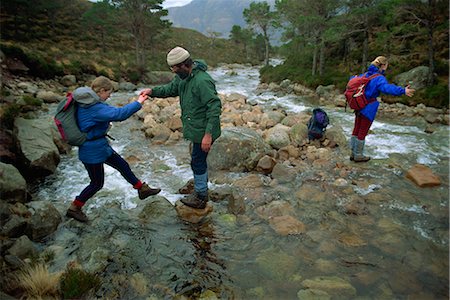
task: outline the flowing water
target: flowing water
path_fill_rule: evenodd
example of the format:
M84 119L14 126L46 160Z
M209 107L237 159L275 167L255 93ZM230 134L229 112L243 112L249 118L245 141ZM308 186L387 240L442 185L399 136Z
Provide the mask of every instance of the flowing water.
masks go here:
M448 299L448 184L449 126L439 126L434 134L424 134L420 121L410 123L375 121L372 134L367 137L367 153L377 159L354 176L355 181L365 179L367 183L350 187L355 198L349 197L348 189L322 183L316 174L305 172L294 182L278 187L267 185L252 191L267 201L280 200L290 203L294 210L293 214L306 225L306 234L288 237L277 235L267 222L255 214L256 203L248 202L246 213L236 216L229 213L226 201L213 203L214 210L202 224L189 224L178 219L172 205L181 197L176 191L191 177L187 143L183 141L171 146L152 145L140 129L141 121L131 118L113 127L110 134L117 139L111 142L114 149L129 160L136 174L151 185L161 187L164 199L140 201L132 188L114 169L105 166L105 187L88 202L86 210L92 221L88 226L72 221L62 223L56 234L41 246L57 253L50 267L61 271L69 261L79 261L86 269L98 271L103 282L96 296L112 299L173 299L179 294L195 299L201 296L208 299L265 299L328 299L325 292L333 299L441 299ZM293 113L312 109L311 105L298 96L290 95L279 97L270 92L255 94L258 78L257 67L234 67L235 76L226 67L214 69L210 73L216 80L219 93L241 93L265 107L277 106ZM40 185L34 198L52 202L62 214L70 203L89 181L75 150L63 157L57 171ZM442 185L434 188L417 188L394 165L411 166L416 163L426 164L442 179ZM332 123L342 126L347 134L352 130L353 114L337 109L327 109ZM353 199L358 199L366 213L354 215L343 213L343 207ZM114 105L123 104L130 94L115 93L111 100ZM300 202L296 194L301 185L310 196ZM144 207L152 207L152 218L139 216ZM246 174L231 174L225 175L238 178ZM211 190L225 185L211 184Z

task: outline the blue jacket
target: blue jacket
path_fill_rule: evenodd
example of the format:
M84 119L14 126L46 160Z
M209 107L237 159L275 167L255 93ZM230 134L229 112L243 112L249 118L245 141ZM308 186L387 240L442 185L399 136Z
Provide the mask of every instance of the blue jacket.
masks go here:
M366 74L366 78L370 76L377 73L382 74L382 76L378 76L369 81L365 90L365 95L367 99L373 99L379 97L381 92L382 93L395 96L400 96L405 94L405 88L391 84L390 85L384 75L384 71L379 70L375 65L370 65ZM379 106L379 101L375 101L370 103L359 112L372 121L374 120Z
M140 103L136 101L128 104L122 107L113 107L103 102L93 90L87 87L83 87L75 90L73 96L78 103L77 119L80 130L89 134L87 136L88 140L79 147L79 159L84 163L92 164L103 163L114 151L105 136L111 122L123 121L130 117L142 107Z

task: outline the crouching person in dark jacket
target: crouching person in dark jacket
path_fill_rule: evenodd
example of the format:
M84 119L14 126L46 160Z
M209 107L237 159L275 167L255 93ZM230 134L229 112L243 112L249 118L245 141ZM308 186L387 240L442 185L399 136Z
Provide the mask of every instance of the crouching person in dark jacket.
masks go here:
M173 72L177 74L170 83L150 89L143 90L141 94L162 98L179 96L184 138L192 142L191 165L194 177L194 193L185 198L181 199L182 203L193 208L204 209L208 200L208 181L207 156L212 144L221 135L220 118L222 106L220 98L218 97L214 81L206 71L207 67L206 63L201 60L192 60L188 51L180 47L175 47L167 54L167 62Z
M89 220L82 210L88 199L95 195L103 187L104 181L104 163L119 171L122 175L134 188L138 190L138 195L140 199L144 199L149 196L158 194L161 190L151 188L145 183L141 182L135 175L130 168L129 164L116 152L112 149L106 137L110 122L116 122L125 120L141 109L143 103L148 97L142 94L138 100L119 108L108 105L104 101L108 99L113 90L112 82L104 76L100 76L93 81L91 87L81 87L76 89L73 93L74 100L78 101L77 119L80 130L87 133L87 139L83 144L79 146L79 158L84 165L89 175L91 182L75 199L67 211L66 215L81 222L86 222Z

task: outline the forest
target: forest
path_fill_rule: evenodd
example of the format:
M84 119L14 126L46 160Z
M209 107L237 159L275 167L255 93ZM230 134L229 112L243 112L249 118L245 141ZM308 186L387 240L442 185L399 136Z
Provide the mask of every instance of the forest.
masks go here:
M286 78L313 88L319 85L335 85L343 90L350 74L362 73L372 59L379 55L387 56L390 62L389 78L418 66L426 66L430 69L426 89L417 92L427 105L439 107L448 106L448 47L449 43L448 0L277 0L272 8L267 2L253 2L242 12L247 24L245 28L235 25L227 38L220 38L213 35L207 37L192 30L172 27L165 17L168 11L162 8L162 0L105 0L93 3L86 0L71 1L67 0L34 1L31 7L26 0L1 1L1 49L5 55L19 58L30 67L30 75L42 78L49 78L60 75L85 73L106 75L115 79L122 78L136 82L149 80L149 71L166 70L165 54L175 44L187 47L195 57L204 58L212 66L222 63L248 63L265 65L261 70L261 82L280 82ZM280 57L284 59L284 64L274 67L268 64L271 57ZM280 32L282 44L278 46L271 45L271 36Z

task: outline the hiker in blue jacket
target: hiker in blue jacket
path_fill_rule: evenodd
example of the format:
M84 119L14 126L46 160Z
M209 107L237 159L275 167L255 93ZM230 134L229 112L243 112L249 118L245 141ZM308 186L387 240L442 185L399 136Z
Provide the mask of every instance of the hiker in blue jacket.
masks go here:
M370 65L367 72L359 76L369 77L377 73L382 74L370 80L365 89L365 95L369 102L363 109L355 111L355 121L351 139L350 142L352 152L350 158L350 160L357 162L366 162L370 160L370 157L364 155L365 139L374 120L380 103L376 100L380 95L380 93L396 96L406 95L411 98L414 94L415 90L411 89L409 85L404 88L393 84L389 84L384 74L388 67L388 61L386 57L382 56L378 56Z
M89 175L91 182L75 199L67 211L66 216L73 218L81 222L87 222L88 220L82 209L88 199L95 195L103 186L104 182L104 163L119 171L124 178L138 191L138 195L140 199L144 199L148 197L159 193L161 189L151 188L146 184L140 181L131 170L129 164L116 152L112 149L106 137L107 132L111 122L116 122L125 120L141 109L143 102L149 97L145 95L140 95L137 101L128 104L122 107L113 107L103 102L109 98L113 90L112 82L104 76L100 76L93 81L91 87L81 87L76 89L73 93L73 99L78 102L77 119L80 130L87 133L87 140L83 144L79 146L79 158L84 165Z

